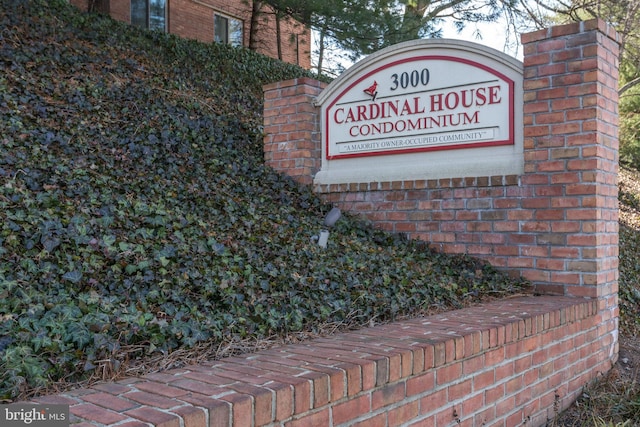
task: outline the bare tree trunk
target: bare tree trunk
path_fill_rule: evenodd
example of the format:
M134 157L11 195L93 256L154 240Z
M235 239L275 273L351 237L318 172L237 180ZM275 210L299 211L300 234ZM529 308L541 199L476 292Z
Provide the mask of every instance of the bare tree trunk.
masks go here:
M110 10L110 0L89 0L88 3L88 12L97 13L109 14Z
M275 14L276 32L277 55L278 59L282 61L282 53L281 40L282 36L281 31L281 20L280 13L276 12Z
M400 42L419 38L419 30L421 26L422 22L422 15L421 15L417 5L413 6L409 5L406 5L401 28L400 33L396 36L397 38L396 42Z
M252 9L250 22L249 37L249 49L256 51L258 48L258 36L259 18L262 13L262 1L252 1Z
M319 77L322 73L323 67L323 63L325 47L324 43L325 33L325 28L323 27L319 32L319 42L318 57L317 70L317 74Z

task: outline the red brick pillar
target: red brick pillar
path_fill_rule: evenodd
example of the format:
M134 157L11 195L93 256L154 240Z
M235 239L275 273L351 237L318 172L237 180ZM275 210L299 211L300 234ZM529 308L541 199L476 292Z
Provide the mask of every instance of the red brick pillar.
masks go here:
M534 197L522 205L532 212L527 228L536 236L530 248L522 248L536 255L534 270L523 273L535 282L540 292L589 297L603 297L616 295L618 273L618 210L617 195L618 151L618 39L615 31L600 19L555 27L523 35L524 55L524 141L525 171L521 184L532 187Z
M314 174L321 168L320 117L319 109L314 106L314 100L326 84L310 78L299 78L291 80L274 83L264 86L264 154L266 164L276 170L292 177L299 182L305 184L312 184Z

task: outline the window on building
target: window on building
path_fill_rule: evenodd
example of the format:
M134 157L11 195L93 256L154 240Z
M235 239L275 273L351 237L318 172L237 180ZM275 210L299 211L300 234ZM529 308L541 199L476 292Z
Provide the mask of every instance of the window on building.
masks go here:
M166 31L166 0L131 0L131 23L136 26L154 30Z
M216 14L214 16L214 39L216 42L227 43L236 46L243 46L243 24L241 20L236 19Z

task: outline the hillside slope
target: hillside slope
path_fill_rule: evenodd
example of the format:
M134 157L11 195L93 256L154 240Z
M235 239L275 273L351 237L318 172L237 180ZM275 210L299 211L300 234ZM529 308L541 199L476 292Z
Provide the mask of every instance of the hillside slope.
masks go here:
M0 360L0 399L13 400L74 382L182 363L189 351L213 357L233 351L250 349L266 339L279 340L349 328L418 313L453 308L481 300L516 293L525 285L472 258L433 254L424 245L379 232L346 215L337 224L325 251L311 241L328 209L311 191L265 167L262 160L262 84L305 75L305 70L222 44L206 45L159 33L141 31L104 17L81 14L62 0L0 0Z

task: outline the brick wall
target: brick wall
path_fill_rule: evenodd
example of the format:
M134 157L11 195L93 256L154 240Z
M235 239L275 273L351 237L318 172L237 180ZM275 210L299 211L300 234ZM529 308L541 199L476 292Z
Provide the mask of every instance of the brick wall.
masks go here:
M521 181L534 197L526 208L531 214L530 225L539 231L531 242L520 249L532 251L537 247L545 248L544 253L532 255L532 265L538 272L529 271L528 275L537 281L550 283L542 289L568 294L596 297L610 294L616 290L598 284L617 284L618 240L618 205L617 201L618 145L617 85L618 79L618 43L612 30L601 21L588 21L523 35L525 76L525 174Z
M325 201L369 219L375 226L429 242L435 248L448 253L465 253L484 259L507 272L529 279L540 294L555 295L546 301L562 301L564 297L586 298L593 316L566 327L485 353L483 357L437 369L433 377L418 377L434 386L426 400L411 401L407 393L409 381L387 392L391 395L405 393L402 403L362 425L397 425L389 421L392 412L424 415L422 403L431 400L444 409L414 425L501 425L543 425L552 410L562 408L578 395L580 387L617 359L618 223L617 184L618 162L618 35L600 19L546 29L521 36L524 48L523 97L524 171L523 175L463 176L458 178L385 182L361 182L315 185L315 190ZM310 106L323 87L308 80L279 83L265 87L265 131L274 133L265 138L265 157L269 165L307 184L322 166L316 155L321 147L317 108L315 118L299 114L305 101ZM452 375L458 382L438 391L438 378ZM475 385L487 377L495 381L480 393L475 393ZM496 392L500 400L493 409L485 406ZM352 405L374 406L372 396ZM491 325L499 316L488 316L483 320ZM493 356L505 364L493 369ZM453 395L461 399L456 406L448 399ZM455 318L458 323L467 319L467 313ZM476 417L469 414L488 414L488 420ZM477 370L465 372L474 363ZM542 316L556 317L556 311ZM510 415L507 408L519 408ZM547 376L554 380L538 382Z
M263 110L264 124L264 149L265 161L268 166L280 171L285 171L288 175L305 184L312 184L314 175L321 167L320 124L320 117L313 102L319 93L325 88L326 84L310 78L300 78L288 81L272 83L264 87L264 106Z
M380 228L430 242L434 248L451 253L465 253L486 259L494 265L532 280L539 292L590 297L613 296L617 290L618 207L617 202L617 68L618 40L613 30L599 19L555 28L524 35L524 157L525 171L523 175L464 177L449 179L316 185L315 190L328 202L369 219ZM320 149L319 118L308 112L313 98L323 87L308 80L283 82L265 87L265 157L269 165L308 184L322 164L316 154ZM615 308L614 298L610 298L610 306Z
M595 340L599 333L598 307L595 300L548 296L513 298L452 312L363 329L299 344L289 345L149 375L143 378L132 378L57 395L38 398L35 402L69 404L75 427L101 426L224 427L297 427L488 426L542 426L579 396L583 385L611 367L611 340Z
M204 42L212 42L214 37L214 13L218 13L223 15L242 20L244 27L244 46L249 46L249 34L251 23L251 17L252 3L243 1L205 0L168 0L167 32L183 37L198 40ZM297 64L308 69L311 65L310 53L311 49L310 31L299 23L289 19L282 19L280 23L281 31L281 44L282 60L290 63ZM258 39L256 50L260 53L278 59L278 51L276 41L276 25L275 16L268 7L264 6L257 22L258 27L257 31ZM130 23L130 1L103 1L114 19ZM87 10L88 0L70 0L70 2L83 10Z

